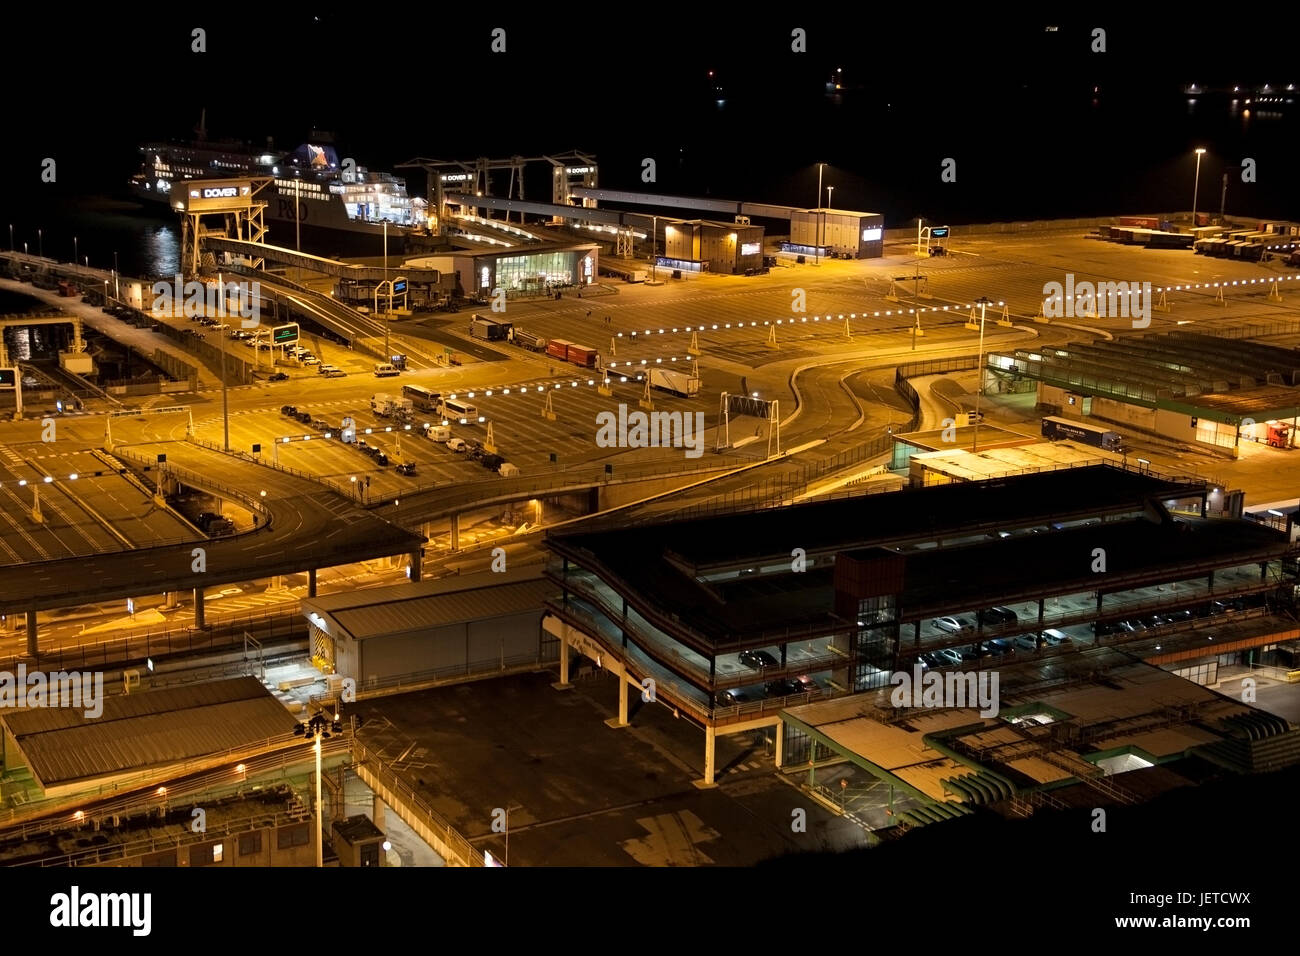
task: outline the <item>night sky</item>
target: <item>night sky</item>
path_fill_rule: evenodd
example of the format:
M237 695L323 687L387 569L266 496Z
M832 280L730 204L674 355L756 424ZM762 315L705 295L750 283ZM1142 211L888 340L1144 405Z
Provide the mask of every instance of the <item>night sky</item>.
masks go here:
M1300 191L1291 187L1300 102L1277 118L1231 115L1226 101L1206 96L1192 113L1181 90L1185 83L1300 85L1300 65L1293 55L1295 17L1272 11L1238 22L1145 22L1106 14L1089 19L1048 11L998 19L914 4L884 13L869 5L826 6L813 17L787 9L776 19L761 6L744 7L745 25L697 16L687 7L560 5L550 14L485 13L472 6L352 7L353 13L208 7L213 12L66 15L41 11L13 13L2 43L12 86L7 109L11 146L0 161L8 178L36 182L42 156L59 158L59 192L75 195L118 191L139 165L135 145L149 138L187 138L205 106L209 135L294 148L315 128L333 131L340 153L378 170L416 155L463 159L584 149L599 156L602 185L813 205L818 161L838 206L883 211L892 226L917 215L954 222L1189 209L1195 144L1208 146L1201 175L1201 208L1217 207L1224 163L1233 170L1228 212L1300 220ZM1236 171L1244 155L1257 159L1259 182L1245 186ZM644 156L657 159L658 183L643 187L639 177ZM207 29L207 54L189 52L193 26ZM808 53L791 53L791 29L806 29ZM944 157L957 159L957 182L939 182ZM505 28L507 53L490 52L491 30ZM1089 50L1094 26L1106 28L1106 53ZM833 98L825 87L837 67L846 89ZM576 26L586 9L606 15ZM549 199L545 181L529 194Z

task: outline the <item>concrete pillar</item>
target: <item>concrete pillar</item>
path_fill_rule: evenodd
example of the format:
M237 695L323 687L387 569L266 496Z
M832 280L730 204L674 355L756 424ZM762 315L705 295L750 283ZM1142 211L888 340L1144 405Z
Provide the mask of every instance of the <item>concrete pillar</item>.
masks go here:
M623 728L628 726L628 675L619 662L613 662L609 669L618 675L619 689L619 712L617 718L610 718L605 721L606 725L612 728Z
M716 787L715 777L716 731L712 725L705 725L705 754L704 775L702 780L695 781L694 785L698 788L703 789Z
M317 569L309 569L308 574L308 597L317 597Z
M204 587L196 587L194 590L194 604L195 626L200 627L205 627L204 610Z
M410 554L410 580L412 583L421 581L422 552L422 548L416 548Z
M35 660L38 656L37 613L34 609L26 613L27 654Z
M459 514L453 513L450 517L450 549L453 551L459 550Z
M553 683L552 687L557 690L568 689L572 687L570 679L570 658L569 643L563 634L560 638L560 679L557 683Z
M176 608L179 604L175 591L168 591L163 593L163 597L164 601L162 610L168 610Z
M379 795L374 794L372 804L372 821L378 829L384 830L385 824L385 805Z
M783 721L778 720L775 730L775 748L774 746L775 759L774 763L776 768L779 769L783 766L784 746L784 725Z

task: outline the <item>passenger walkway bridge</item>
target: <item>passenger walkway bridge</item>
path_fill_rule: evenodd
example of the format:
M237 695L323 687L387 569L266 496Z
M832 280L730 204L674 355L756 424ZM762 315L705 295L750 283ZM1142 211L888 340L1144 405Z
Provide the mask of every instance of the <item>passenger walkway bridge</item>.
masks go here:
M397 266L386 270L382 267L343 262L278 246L220 236L209 235L202 238L202 243L214 252L224 252L252 259L262 258L293 267L356 281L380 283L399 274ZM399 273L414 282L440 286L442 277L439 270L401 266Z

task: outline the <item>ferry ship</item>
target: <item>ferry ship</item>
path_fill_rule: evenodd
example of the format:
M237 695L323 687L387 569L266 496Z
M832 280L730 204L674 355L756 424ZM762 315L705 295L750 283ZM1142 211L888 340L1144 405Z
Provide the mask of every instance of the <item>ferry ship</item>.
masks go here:
M238 142L207 142L201 122L198 141L179 144L148 143L141 146L142 168L130 180L132 194L147 201L169 203L174 184L191 179L246 176L271 177L272 185L261 194L267 199L268 242L292 248L304 238L317 245L322 239L332 245L364 246L368 252L383 242L386 219L388 240L400 250L407 236L425 231L428 207L423 199L408 196L404 179L385 172L372 172L349 159L340 160L333 145L322 136L286 154L268 145L264 150Z

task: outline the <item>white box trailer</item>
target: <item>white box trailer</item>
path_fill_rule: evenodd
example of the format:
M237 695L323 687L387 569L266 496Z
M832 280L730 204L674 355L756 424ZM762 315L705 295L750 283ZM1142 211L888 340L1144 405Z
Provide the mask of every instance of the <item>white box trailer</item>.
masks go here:
M690 373L655 367L649 370L651 387L673 393L681 397L693 397L699 393L699 379Z
M384 393L377 393L372 396L370 404L372 411L378 417L403 417L410 416L413 412L413 404L410 399Z

